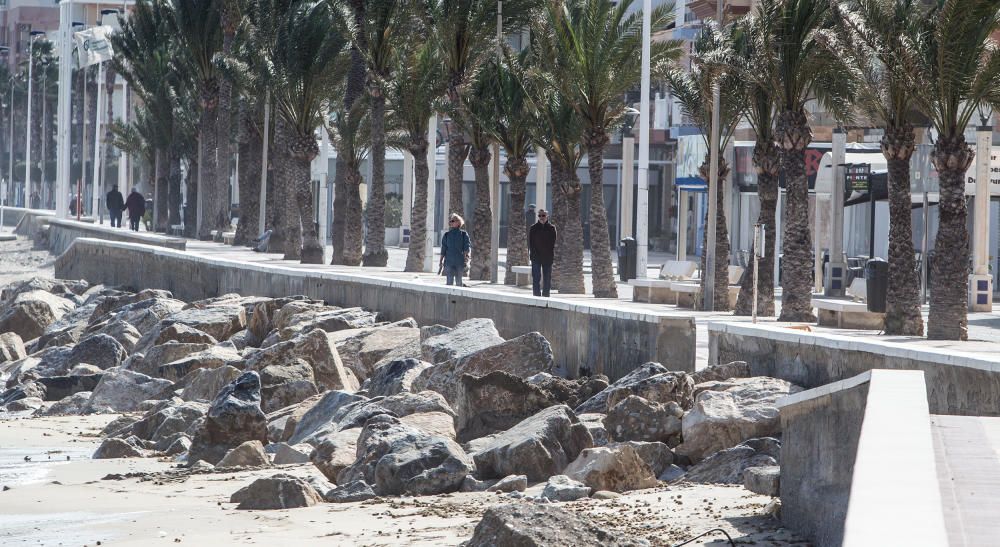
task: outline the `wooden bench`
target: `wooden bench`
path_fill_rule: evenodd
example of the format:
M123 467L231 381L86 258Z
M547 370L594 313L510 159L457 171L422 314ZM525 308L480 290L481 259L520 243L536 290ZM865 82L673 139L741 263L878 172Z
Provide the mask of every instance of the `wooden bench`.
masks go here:
M661 268L658 279L630 279L629 284L633 286L633 301L663 304L675 304L678 296L671 288L673 282L692 279L698 267L697 263L690 261L684 261L672 260L665 263Z
M700 282L672 282L671 289L676 295L676 306L683 308L695 309L701 306L701 286ZM733 265L728 265L728 290L729 308L731 309L735 307L740 290L739 281L743 274L744 270L743 266Z
M846 292L850 298L812 298L812 306L817 309L817 321L820 326L855 329L880 330L884 328L884 313L868 311L866 300L866 283L864 278L855 278Z

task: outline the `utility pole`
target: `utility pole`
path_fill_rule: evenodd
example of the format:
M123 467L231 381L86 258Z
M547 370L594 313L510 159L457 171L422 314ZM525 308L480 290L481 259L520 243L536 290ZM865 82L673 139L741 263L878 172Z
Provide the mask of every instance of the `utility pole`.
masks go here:
M492 167L491 204L492 211L491 228L490 269L490 282L494 284L499 283L499 249L501 209L500 174L500 149L499 142L494 141L493 146L493 163ZM503 18L502 14L503 0L497 0L497 21L496 36L497 42L496 46L497 64L501 61L502 56L503 26Z
M718 205L718 172L719 150L721 137L720 124L720 95L719 82L714 82L713 86L712 113L710 143L710 152L709 178L707 182L708 196L708 220L706 234L706 244L703 250L705 257L704 288L703 292L704 300L703 309L707 311L714 311L715 275L717 266L715 252L717 233L717 225L716 221ZM716 11L716 21L721 27L723 19L724 0L717 0Z
M648 206L648 191L649 179L648 175L650 130L649 107L650 68L651 46L651 0L644 0L643 9L641 59L641 79L639 125L639 152L638 161L636 241L637 245L636 272L637 278L645 278L648 261Z

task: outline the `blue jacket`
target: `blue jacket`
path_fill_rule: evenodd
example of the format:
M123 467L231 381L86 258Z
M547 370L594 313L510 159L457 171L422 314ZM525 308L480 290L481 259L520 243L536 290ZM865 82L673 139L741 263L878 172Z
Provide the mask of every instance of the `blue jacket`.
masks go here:
M455 267L464 266L465 262L464 254L471 252L471 241L467 232L458 228L452 228L443 235L441 245L441 254L444 258L445 267Z

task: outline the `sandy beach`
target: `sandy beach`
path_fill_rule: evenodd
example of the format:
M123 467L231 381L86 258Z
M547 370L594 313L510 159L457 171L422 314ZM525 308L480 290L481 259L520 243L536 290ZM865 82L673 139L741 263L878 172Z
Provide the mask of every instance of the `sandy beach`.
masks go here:
M460 493L436 496L391 498L344 504L323 504L308 508L268 511L241 511L228 501L231 494L257 477L272 475L276 468L190 475L166 459L125 459L89 460L89 453L98 446L98 431L115 418L112 414L80 417L18 418L4 417L0 428L0 540L2 545L149 545L179 543L190 545L262 544L315 545L456 545L469 538L484 509L496 503L532 503L492 493ZM770 499L755 495L738 486L686 485L633 492L613 500L584 500L563 505L629 537L648 539L652 545L669 545L715 527L725 528L739 543L763 545L804 545L765 512ZM319 475L312 464L282 466L279 470L301 476ZM538 484L524 493L528 496L543 486ZM699 544L723 545L719 541Z

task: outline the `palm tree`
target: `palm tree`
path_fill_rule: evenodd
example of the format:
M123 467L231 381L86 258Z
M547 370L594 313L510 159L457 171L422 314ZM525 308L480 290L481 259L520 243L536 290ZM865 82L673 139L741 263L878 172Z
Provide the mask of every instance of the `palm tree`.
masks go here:
M964 131L978 108L985 104L1000 108L1000 51L990 36L1000 27L999 3L989 0L939 0L932 10L920 20L919 29L909 40L905 61L917 107L929 118L937 134L931 159L939 175L940 192L938 232L935 241L927 335L931 339L966 340L969 261L969 236L967 228L967 209L964 191L964 176L975 155L964 139Z
M175 25L182 54L178 61L185 64L183 72L189 76L198 94L201 113L198 130L199 156L198 163L199 175L198 190L202 195L202 216L197 236L201 240L210 239L212 230L225 229L228 224L228 211L217 183L217 112L219 104L219 80L214 58L223 45L218 0L170 0L175 18Z
M555 260L553 270L553 284L562 294L581 294L585 292L583 273L583 232L580 201L582 190L577 171L583 155L582 142L585 122L570 100L555 82L555 73L548 64L556 57L555 40L548 21L542 19L532 26L533 39L528 60L529 72L522 81L531 106L531 132L533 143L545 150L551 165L553 192L553 214L550 219L558 226L559 236L555 251Z
M405 268L406 272L419 272L423 270L427 232L427 207L429 182L428 147L433 145L428 142L429 119L436 110L435 106L444 92L441 62L436 45L430 39L395 50L395 63L398 72L389 84L387 95L389 103L400 107L392 109L393 125L399 129L400 147L410 153L414 158L415 187L411 218L410 240Z
M409 38L412 14L406 0L365 0L363 24L351 28L352 44L360 53L366 64L367 86L371 110L371 151L372 173L366 210L366 220L367 230L362 265L384 267L389 259L385 246L385 175L384 171L386 142L385 120L386 114L386 90L394 77L395 50L405 44ZM351 13L347 11L344 18L349 21Z
M449 212L464 214L463 187L463 164L470 151L464 137L467 123L462 97L466 87L474 80L476 71L485 64L485 60L495 55L498 3L494 0L432 0L429 15L446 70L447 92L447 102L446 109L453 121L449 134L448 180L450 181ZM503 4L501 31L506 34L521 30L527 25L542 0L505 0Z
M275 152L282 157L285 203L286 227L293 228L301 222L301 250L293 229L286 232L284 247L285 259L301 256L302 263L318 264L323 262L323 247L319 240L312 205L311 161L319 154L315 130L324 125L332 93L344 77L347 60L348 33L336 11L327 2L312 0L295 0L284 10L271 10L272 15L267 16L275 22L274 45L269 53L273 73L271 77L273 98L277 115L276 123ZM271 5L274 0L261 0Z
M473 249L469 271L469 278L475 280L489 280L491 276L492 256L492 225L493 213L490 201L490 183L489 166L492 158L491 147L494 141L488 128L493 122L495 95L492 82L486 75L485 70L481 69L467 91L462 97L466 131L469 142L469 161L473 168L476 192L476 203L470 225L470 233Z
M485 130L503 147L507 157L504 168L510 184L510 196L508 212L508 228L505 284L513 284L516 279L512 267L528 265L528 255L526 225L519 220L525 208L526 180L530 169L526 158L533 148L532 133L532 114L529 101L522 83L524 69L528 51L515 56L507 54L501 62L494 61L487 66L484 78L492 90L488 119L483 121Z
M217 195L218 204L221 208L218 214L225 214L218 217L216 241L222 241L222 231L229 231L230 221L229 211L232 200L229 193L232 150L231 142L233 135L233 108L234 80L221 70L218 80L219 90L216 126L217 162L216 180L214 185ZM222 49L217 55L223 58L230 56L233 50L236 32L241 20L241 0L218 0L219 20L222 37Z
M641 77L642 11L635 11L630 14L631 0L620 2L609 0L570 0L556 3L550 8L560 58L558 79L586 124L584 141L587 152L591 191L590 218L590 233L593 291L596 297L617 298L617 291L611 259L609 230L603 190L604 152L612 133L623 121L626 114L625 95ZM656 41L651 46L651 65L657 73L680 54L677 41ZM651 13L652 31L666 29L673 21L673 4L662 4Z
M355 162L357 150L364 149L367 145L352 136L333 141L338 144L338 154L336 159L334 189L334 214L332 228L333 252L331 264L359 265L362 258L363 232L363 224L360 218L360 185L363 181L360 169L361 161ZM345 114L355 112L355 106L364 92L366 84L366 65L361 51L365 49L365 34L356 34L351 47L350 65L343 94L343 103L337 110ZM359 28L364 25L366 0L340 0L348 9L354 27ZM353 121L360 123L360 113ZM341 122L346 123L346 117L342 117ZM352 184L359 186L352 188L347 187Z
M885 334L923 336L923 322L919 297L920 283L916 265L911 225L910 160L915 148L913 95L903 61L904 52L910 45L906 37L912 36L924 11L912 0L861 0L851 5L837 5L833 12L837 26L827 32L826 44L831 53L842 60L856 83L854 104L870 121L885 128L880 145L888 166L890 218L889 229L889 278L885 324Z
M361 226L363 221L360 191L361 180L360 167L368 153L370 138L369 110L364 102L355 99L350 109L346 109L342 102L333 114L332 123L327 126L331 140L336 144L338 152L344 163L344 177L341 182L340 207L335 206L335 211L341 211L334 216L335 222L339 219L346 226ZM362 257L361 237L352 238L354 230L344 230L345 235L340 263L354 265L360 264ZM349 79L341 89L347 89L352 85Z
M830 4L828 0L761 0L758 13L772 21L771 32L765 36L762 51L767 51L773 58L765 65L771 69L762 76L762 84L775 91L779 111L775 121L775 140L782 152L782 164L785 177L787 198L784 217L781 321L815 321L811 301L813 261L812 256L812 239L808 219L808 182L805 169L805 151L813 138L804 107L808 101L817 100L830 111L840 116L848 111L847 101L849 94L846 89L849 79L836 61L820 44L819 31L830 23Z
M724 152L742 116L745 104L738 73L721 69L724 64L711 61L712 56L725 56L731 47L731 38L713 21L708 23L695 42L690 70L672 69L667 72L666 78L683 111L700 128L707 150L699 172L703 180L710 181L711 145L710 137L713 102L713 90L717 85L720 95L720 135L717 177L714 182L720 206L716 209L717 241L714 249L702 248L702 272L708 253L713 252L720 262L715 273L713 310L718 311L729 311L728 282L728 260L730 249L724 203L726 188L725 181L730 168L724 158ZM704 275L701 281L703 291L709 280ZM709 221L706 210L706 226Z
M757 177L757 191L760 207L757 223L763 225L765 246L759 263L757 299L757 311L760 316L771 317L775 315L774 296L774 269L776 232L775 223L777 202L779 191L780 152L774 140L774 121L776 114L775 93L756 79L755 75L769 72L766 65L770 56L761 53L759 48L770 30L768 26L771 21L765 18L758 12L736 24L729 65L737 79L738 93L743 94L744 116L753 129L756 136L753 154L753 161ZM748 316L752 314L754 261L750 261L743 279L736 304L735 315ZM751 257L756 253L755 242L751 243Z

